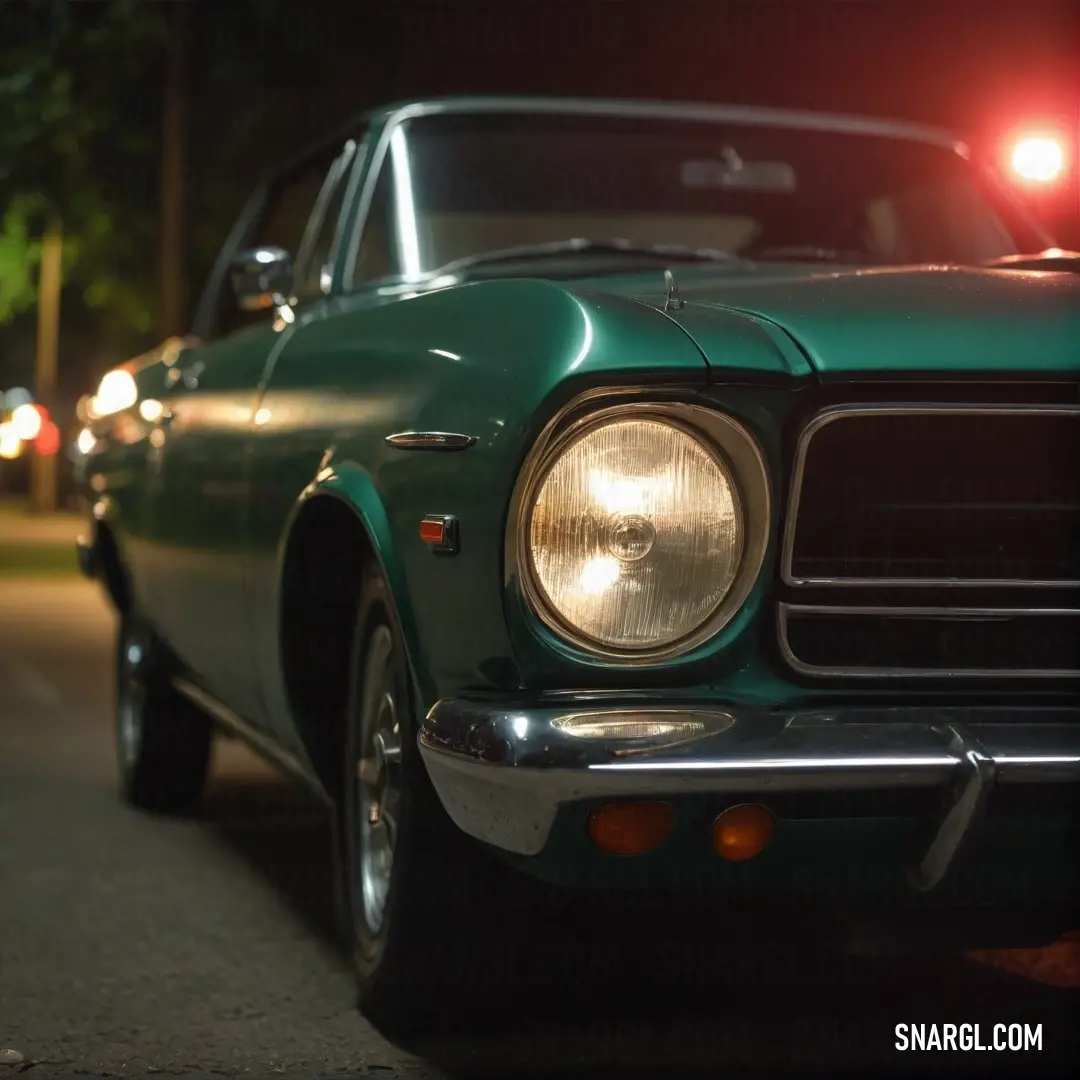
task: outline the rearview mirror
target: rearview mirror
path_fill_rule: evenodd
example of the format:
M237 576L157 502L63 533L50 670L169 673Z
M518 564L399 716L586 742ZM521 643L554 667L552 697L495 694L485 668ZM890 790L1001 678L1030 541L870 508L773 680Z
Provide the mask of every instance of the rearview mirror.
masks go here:
M685 161L681 169L681 181L684 187L691 189L722 189L761 193L789 194L797 191L797 177L794 169L789 163L778 161L744 161L732 147L724 147L719 159Z
M231 282L238 305L243 311L257 311L285 305L292 286L293 273L292 258L288 251L275 247L259 247L238 254L232 261Z

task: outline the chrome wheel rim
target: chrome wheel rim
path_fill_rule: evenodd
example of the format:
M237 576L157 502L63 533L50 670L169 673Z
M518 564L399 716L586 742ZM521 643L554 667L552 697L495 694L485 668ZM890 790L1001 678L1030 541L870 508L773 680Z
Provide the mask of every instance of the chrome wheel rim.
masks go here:
M384 921L398 833L402 786L400 717L394 682L394 642L388 626L378 626L370 638L363 672L359 740L360 753L356 768L356 809L359 912L372 935L378 933Z
M133 768L138 758L142 743L145 696L144 676L147 650L144 640L136 634L129 634L123 639L120 654L118 689L117 740L121 762L125 770Z

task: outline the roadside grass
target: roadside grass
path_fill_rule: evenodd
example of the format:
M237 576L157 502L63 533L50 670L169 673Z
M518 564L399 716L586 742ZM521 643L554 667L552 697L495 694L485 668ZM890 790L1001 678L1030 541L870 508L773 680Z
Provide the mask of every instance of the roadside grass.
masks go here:
M65 576L78 573L74 544L5 542L0 538L0 579L15 577L44 577Z
M0 579L18 577L62 577L78 573L74 541L80 529L81 518L66 511L42 518L29 514L22 500L0 500Z

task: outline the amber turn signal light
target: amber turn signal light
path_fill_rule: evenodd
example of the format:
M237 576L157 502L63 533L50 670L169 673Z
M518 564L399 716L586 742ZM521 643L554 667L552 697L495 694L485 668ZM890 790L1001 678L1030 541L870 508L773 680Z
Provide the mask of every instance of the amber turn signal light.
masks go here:
M774 829L774 820L770 811L763 806L754 804L743 804L728 809L718 816L713 825L712 838L714 849L722 857L731 861L744 861L758 855L770 842Z
M659 846L672 830L675 816L674 808L667 802L631 802L608 804L591 812L588 818L588 832L591 839L601 850L618 855L640 855L653 850Z

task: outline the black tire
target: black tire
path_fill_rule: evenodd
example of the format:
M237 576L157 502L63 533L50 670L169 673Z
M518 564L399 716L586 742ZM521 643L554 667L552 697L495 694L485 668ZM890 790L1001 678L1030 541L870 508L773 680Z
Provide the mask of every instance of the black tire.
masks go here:
M160 813L187 813L195 807L203 791L209 766L213 727L209 717L172 688L168 653L145 619L134 611L122 617L117 642L115 712L115 730L122 799L137 808Z
M349 709L346 724L343 785L338 810L340 900L344 932L353 958L360 1010L385 1032L405 1037L431 1030L438 1015L447 1013L448 994L465 985L475 992L486 982L505 982L518 941L507 939L505 924L520 921L507 915L516 876L498 866L481 845L461 833L446 814L430 782L416 742L418 718L407 657L386 584L379 574L366 575L354 639ZM365 905L361 862L366 850L372 850L374 829L365 830L358 813L363 791L358 773L364 747L366 712L382 694L366 676L379 653L388 648L386 687L395 700L398 729L398 796L392 863L381 923L374 924ZM391 754L383 762L387 777L395 767Z

